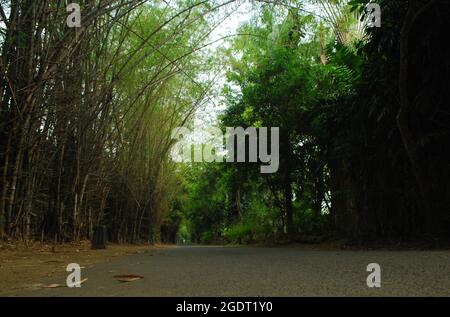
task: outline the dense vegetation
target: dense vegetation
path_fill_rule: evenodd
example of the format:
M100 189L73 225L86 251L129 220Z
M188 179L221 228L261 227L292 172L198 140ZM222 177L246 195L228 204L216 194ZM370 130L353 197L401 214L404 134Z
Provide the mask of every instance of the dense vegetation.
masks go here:
M13 238L47 238L61 241L90 237L95 224L108 224L112 239L121 241L152 240L158 235L161 223L170 206L174 178L173 167L167 154L171 145L170 130L186 121L204 97L207 83L199 83L194 79L206 65L200 64L198 51L210 29L206 21L206 15L218 8L203 2L171 6L163 2L129 1L78 1L82 9L82 28L67 28L66 1L20 1L2 1L2 13L4 24L1 35L1 124L0 129L1 167L0 235Z
M450 4L446 1L376 1L382 8L382 27L365 28L360 22L367 0L254 1L254 18L239 27L239 35L228 38L228 45L215 52L208 50L208 36L225 15L219 12L238 1L78 1L83 9L83 26L72 30L66 26L65 1L1 0L0 118L0 236L4 238L72 240L91 237L93 225L108 225L111 239L118 241L140 241L249 242L253 240L295 239L310 236L330 236L361 240L392 239L422 239L439 242L450 235L449 137L450 49L444 29L450 14ZM226 66L226 83L220 92L227 108L219 114L217 127L280 127L280 168L276 174L262 174L256 163L223 164L217 163L176 164L169 154L174 144L170 132L177 126L191 127L198 108L208 102L213 79L204 76L220 65ZM304 2L315 4L325 16L306 10Z
M279 238L287 235L295 239L332 236L362 241L416 239L435 241L450 234L449 194L449 157L445 148L449 143L449 111L448 107L449 77L448 63L438 56L448 56L449 44L443 42L445 17L449 14L449 6L445 2L380 1L383 11L381 28L369 28L365 36L356 28L351 28L353 13L360 12L363 1L353 1L354 7L337 6L339 13L329 12L331 20L337 22L329 28L301 11L288 10L280 17L269 7L261 13L258 21L242 26L242 32L259 35L255 37L236 40L227 57L232 68L227 79L240 89L225 88L228 106L221 118L221 126L279 126L281 130L281 170L275 175L260 174L258 169L250 164L203 166L191 172L193 185L187 187L187 215L192 227L193 240L206 242L216 237L235 242ZM242 58L233 58L237 51Z

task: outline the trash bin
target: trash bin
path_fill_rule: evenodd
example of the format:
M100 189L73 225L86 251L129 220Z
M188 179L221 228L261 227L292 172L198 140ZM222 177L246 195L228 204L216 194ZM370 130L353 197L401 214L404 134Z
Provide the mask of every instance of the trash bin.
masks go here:
M91 248L94 249L106 249L107 239L107 230L106 226L95 226L93 232L93 237L91 243Z

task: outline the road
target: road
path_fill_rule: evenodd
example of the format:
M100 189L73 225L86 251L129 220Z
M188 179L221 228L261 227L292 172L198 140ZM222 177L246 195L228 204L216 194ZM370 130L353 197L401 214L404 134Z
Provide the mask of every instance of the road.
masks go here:
M367 296L450 296L450 251L337 251L307 250L292 248L192 246L152 250L118 259L111 262L97 264L82 270L82 278L89 278L80 288L71 288L39 289L15 295L28 296L192 296ZM378 263L381 267L381 288L370 288L365 284L368 274L366 270L368 263ZM120 283L112 277L118 274L133 274L142 275L144 279L132 282ZM56 279L42 281L46 283L65 283L66 275L62 275Z

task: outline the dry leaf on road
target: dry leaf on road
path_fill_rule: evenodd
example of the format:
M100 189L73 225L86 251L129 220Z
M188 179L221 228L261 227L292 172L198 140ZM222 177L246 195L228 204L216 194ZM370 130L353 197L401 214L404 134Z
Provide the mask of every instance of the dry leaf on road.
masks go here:
M57 288L64 287L63 285L59 284L50 284L48 285L44 285L43 288Z
M135 275L115 275L114 278L121 282L130 282L139 280L144 278L143 276Z
M80 285L87 281L89 279L87 278L84 279L79 282L72 284L76 287L78 285Z

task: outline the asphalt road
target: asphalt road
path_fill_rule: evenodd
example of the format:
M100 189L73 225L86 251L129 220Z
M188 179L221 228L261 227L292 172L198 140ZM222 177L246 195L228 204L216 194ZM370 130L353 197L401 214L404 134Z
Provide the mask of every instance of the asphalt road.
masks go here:
M80 288L71 288L39 289L18 294L22 296L217 296L392 296L450 296L450 251L315 251L292 248L224 247L194 246L153 250L149 250L141 254L131 255L111 262L98 264L82 270L82 278L89 278ZM368 263L378 263L381 267L381 288L369 288L365 282L369 274L366 270ZM132 282L120 283L112 277L119 274L133 274L142 275L144 279ZM65 283L66 276L63 272L60 277L45 281L42 283Z

